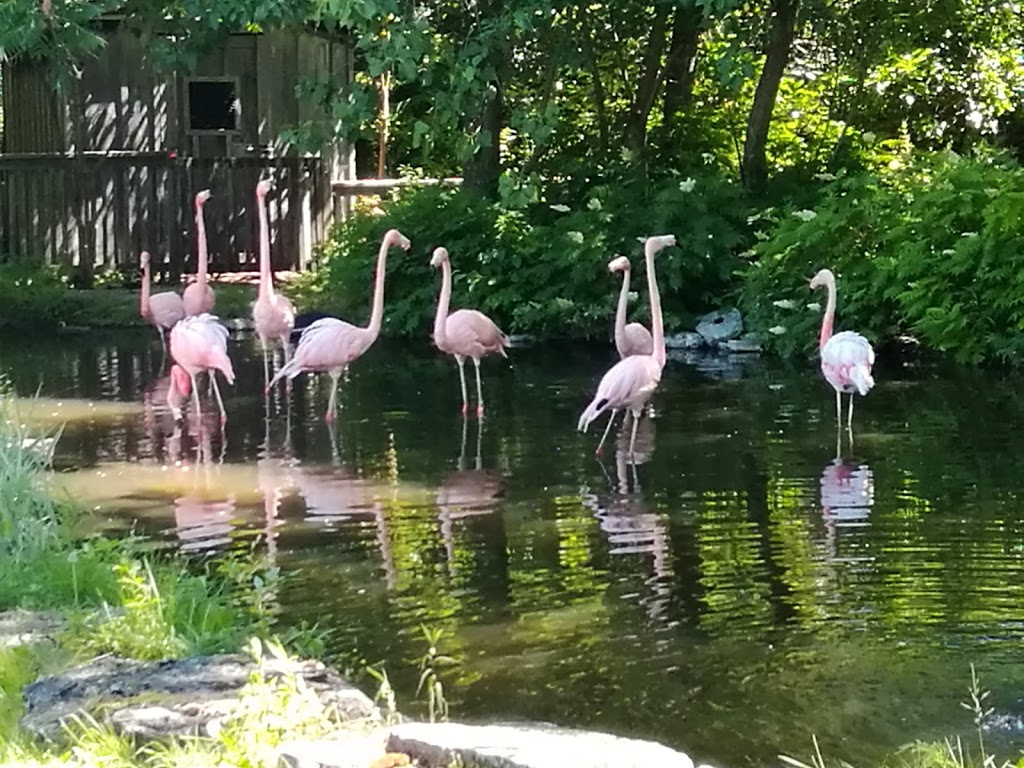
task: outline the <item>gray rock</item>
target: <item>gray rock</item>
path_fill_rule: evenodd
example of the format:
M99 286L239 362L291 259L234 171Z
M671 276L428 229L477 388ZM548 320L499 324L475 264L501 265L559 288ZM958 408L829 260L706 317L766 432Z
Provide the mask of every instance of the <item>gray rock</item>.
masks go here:
M385 748L388 737L388 729L378 727L371 730L363 729L359 730L349 729L343 730L322 739L312 740L297 740L286 742L278 748L278 760L282 768L365 768L386 754Z
M712 312L706 315L700 320L696 330L710 345L716 345L722 342L739 337L743 329L742 318L738 310L733 309Z
M746 334L737 339L732 339L723 343L723 348L732 353L758 353L762 351L762 346L758 337L754 334Z
M62 736L62 725L72 715L86 714L107 720L117 732L147 739L176 735L210 735L209 725L230 714L238 704L240 692L257 666L248 656L238 654L198 657L174 661L143 662L112 656L100 657L61 674L39 679L24 690L25 713L20 723L28 732L54 741ZM263 661L267 677L272 680L290 674L301 677L326 706L334 710L341 721L367 718L376 721L380 719L380 712L366 695L340 677L334 670L317 661L292 661L267 658Z
M509 336L509 341L512 348L526 347L534 344L536 340L535 337L529 334L513 334Z
M0 613L0 648L31 645L51 641L64 629L66 622L58 615L45 612L35 612L19 610Z
M453 723L405 723L392 729L388 744L389 751L404 753L431 766L446 766L459 759L468 768L565 768L570 765L577 768L693 768L694 764L687 755L654 742L623 738L603 733L561 728L545 723L505 724L474 726Z
M697 349L705 346L705 338L698 333L692 332L684 332L682 333L674 334L665 338L665 344L667 349Z

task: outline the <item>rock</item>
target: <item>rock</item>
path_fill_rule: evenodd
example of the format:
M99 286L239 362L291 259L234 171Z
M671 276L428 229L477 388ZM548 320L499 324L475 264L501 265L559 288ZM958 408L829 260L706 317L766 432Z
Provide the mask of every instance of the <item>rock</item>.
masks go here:
M278 759L282 768L367 768L372 765L405 765L410 762L407 756L399 756L389 759L385 749L388 736L387 728L377 727L370 731L355 732L350 730L343 730L322 739L312 740L297 740L286 742L278 748Z
M240 692L257 666L248 656L238 654L197 657L162 662L142 662L114 656L100 657L61 674L39 679L24 690L25 713L20 724L29 732L54 741L62 736L62 724L72 715L83 713L106 719L117 732L147 739L169 736L210 735L210 724L230 714L238 704ZM317 661L293 661L268 658L263 661L267 677L272 680L289 674L301 677L327 707L334 707L340 721L363 719L380 721L380 712L366 695L343 679L332 669Z
M734 309L711 312L704 316L700 321L696 329L709 345L716 345L722 342L739 337L743 329L742 318L738 310Z
M758 338L755 334L746 334L737 339L732 339L723 343L723 348L732 353L758 353L762 351L762 346Z
M0 613L0 648L31 645L54 640L54 636L64 629L66 622L58 615L45 612L35 612L19 610Z
M535 337L529 334L513 334L508 337L512 348L526 347L534 344L536 340Z
M545 723L503 724L475 726L452 723L406 723L393 728L388 743L388 750L404 753L431 766L447 766L457 761L469 768L632 768L693 768L693 761L686 755L654 742L618 737L603 733L561 728Z
M674 334L665 338L665 344L667 349L697 349L703 347L705 343L704 337L698 333L692 332L684 332L682 333Z

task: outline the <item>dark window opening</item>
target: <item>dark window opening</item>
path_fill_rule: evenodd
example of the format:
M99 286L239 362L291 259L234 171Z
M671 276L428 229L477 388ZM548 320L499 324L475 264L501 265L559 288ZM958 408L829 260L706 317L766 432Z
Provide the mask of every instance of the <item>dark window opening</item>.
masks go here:
M189 131L232 131L238 128L238 106L236 92L236 82L232 80L194 80L188 82L189 110Z

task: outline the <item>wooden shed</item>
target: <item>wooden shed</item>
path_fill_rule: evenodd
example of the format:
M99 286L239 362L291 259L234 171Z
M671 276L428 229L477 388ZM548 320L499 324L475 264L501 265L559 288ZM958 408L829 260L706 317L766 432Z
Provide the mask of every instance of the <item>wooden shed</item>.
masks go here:
M204 187L212 191L206 214L212 271L254 270L258 253L253 191L260 178L272 178L276 187L269 200L275 269L301 269L310 257L313 244L324 236L333 216L331 182L355 176L352 149L341 145L324 154L300 155L281 145L281 131L315 115L311 106L297 96L294 88L301 78L330 76L345 81L352 77L352 54L344 44L306 29L259 34L232 34L191 73L159 71L148 58L145 41L111 17L100 24L107 45L83 63L80 77L59 90L48 65L23 59L3 63L4 134L0 154L0 259L17 257L70 266L86 276L109 268L133 268L142 249L150 250L159 269L172 275L194 270L194 231L192 197Z

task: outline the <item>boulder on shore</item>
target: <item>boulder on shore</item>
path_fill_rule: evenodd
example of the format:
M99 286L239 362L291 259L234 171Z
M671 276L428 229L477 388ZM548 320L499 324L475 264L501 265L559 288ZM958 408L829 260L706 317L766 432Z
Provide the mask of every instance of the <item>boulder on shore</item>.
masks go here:
M740 336L743 330L743 324L742 317L739 311L735 309L714 311L701 318L696 330L704 338L708 345L715 346Z
M64 723L74 715L88 715L109 723L119 733L143 739L152 739L170 736L206 736L211 734L210 725L232 714L238 706L241 692L258 666L250 657L239 653L154 662L142 662L111 655L97 658L60 674L42 678L26 687L24 693L25 713L20 724L31 734L55 741L62 737ZM341 722L365 719L380 721L380 711L367 696L322 662L267 658L262 663L268 681L290 675L302 679L326 707L333 708Z

